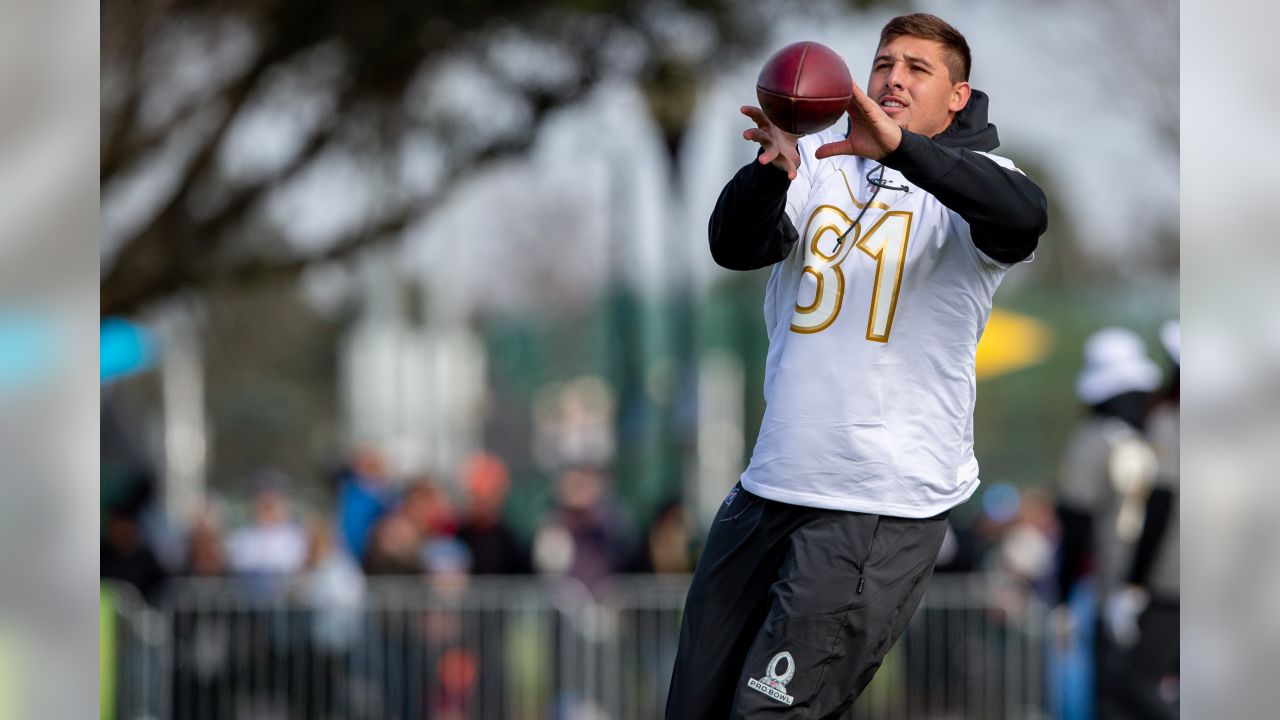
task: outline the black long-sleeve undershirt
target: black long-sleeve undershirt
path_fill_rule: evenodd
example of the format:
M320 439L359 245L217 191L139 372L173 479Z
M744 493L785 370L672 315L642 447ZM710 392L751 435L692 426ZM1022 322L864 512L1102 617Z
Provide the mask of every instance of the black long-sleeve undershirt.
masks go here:
M1047 200L1042 190L1023 174L1002 167L989 158L966 149L946 146L904 129L899 147L881 159L883 164L902 173L909 181L933 195L945 206L959 214L969 225L974 244L988 256L1001 262L1012 263L1027 259L1035 249L1048 224Z
M791 183L785 172L773 166L753 161L737 172L723 190L712 213L709 226L710 248L713 259L721 266L733 270L752 270L771 265L787 257L798 238L798 233L785 212L787 191Z
M956 212L969 223L974 245L992 259L1006 263L1015 263L1030 257L1047 226L1047 201L1042 190L1023 174L1003 168L990 159L966 149L950 147L905 130L899 147L882 160L885 166L899 171L914 184L938 198L945 206ZM770 265L786 258L799 235L785 212L786 195L790 182L782 170L754 161L737 172L722 191L711 217L709 231L712 256L720 266L735 270L750 270Z

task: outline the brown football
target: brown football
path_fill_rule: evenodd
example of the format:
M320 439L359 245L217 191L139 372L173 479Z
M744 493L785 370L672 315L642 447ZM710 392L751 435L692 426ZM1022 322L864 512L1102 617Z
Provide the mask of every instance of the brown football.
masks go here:
M761 109L773 124L786 132L798 135L813 133L830 126L844 114L852 97L852 80L847 65L836 52L818 42L804 41L787 45L775 53L764 65L758 77L757 94Z

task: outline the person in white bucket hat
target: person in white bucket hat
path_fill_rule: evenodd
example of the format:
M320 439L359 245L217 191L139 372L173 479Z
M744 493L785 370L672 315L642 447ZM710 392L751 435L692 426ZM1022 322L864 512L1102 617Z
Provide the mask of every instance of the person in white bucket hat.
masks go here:
M1076 625L1067 605L1072 593L1091 586L1095 618L1092 654L1095 666L1095 716L1101 720L1129 717L1122 710L1127 673L1122 641L1111 633L1114 628L1103 621L1113 594L1123 587L1125 573L1141 529L1146 502L1155 478L1158 461L1142 430L1152 395L1161 383L1161 368L1152 360L1141 337L1128 328L1108 327L1093 333L1083 345L1083 366L1076 379L1076 394L1089 411L1070 437L1060 470L1057 511L1061 526L1058 583L1060 605L1054 612L1063 631ZM1077 585L1083 579L1092 579L1091 585Z
M1162 387L1154 396L1146 416L1146 434L1156 453L1159 467L1154 486L1147 500L1141 534L1135 546L1123 587L1108 605L1107 621L1116 637L1128 648L1130 672L1125 694L1126 706L1134 717L1160 720L1178 717L1180 686L1180 569L1179 556L1180 534L1179 512L1180 364L1180 333L1178 320L1169 320L1159 328L1159 339L1171 365Z
M1161 378L1160 367L1148 356L1142 338L1128 328L1110 327L1098 331L1088 338L1084 346L1085 364L1077 378L1076 389L1078 397L1088 405L1094 406L1126 393L1139 392L1150 392L1158 388ZM1175 346L1177 332L1173 331Z

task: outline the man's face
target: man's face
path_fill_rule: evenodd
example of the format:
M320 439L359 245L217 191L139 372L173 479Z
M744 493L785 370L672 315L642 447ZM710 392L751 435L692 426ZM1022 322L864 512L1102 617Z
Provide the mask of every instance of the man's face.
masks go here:
M940 42L903 35L895 38L878 48L867 87L868 94L901 128L930 137L940 133L949 125L954 114L964 107L970 94L968 82L952 82L950 71L944 61L944 47Z

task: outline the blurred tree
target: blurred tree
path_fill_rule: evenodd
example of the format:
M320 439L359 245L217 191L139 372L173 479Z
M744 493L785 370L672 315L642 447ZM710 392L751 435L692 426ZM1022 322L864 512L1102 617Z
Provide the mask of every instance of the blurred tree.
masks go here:
M103 213L101 313L129 314L177 292L268 278L290 278L312 263L342 258L365 246L393 236L440 205L461 176L528 148L547 114L580 98L597 84L621 78L640 83L672 148L678 145L698 83L714 67L759 44L774 20L795 4L789 0L462 0L448 4L394 0L366 5L320 0L105 0L102 9L101 185ZM843 6L869 6L874 0L844 0Z
M1100 73L1084 64L1077 70L1089 81L1102 81L1111 91L1109 96L1117 102L1128 103L1135 116L1148 118L1151 133L1172 152L1177 153L1180 135L1180 104L1179 15L1176 2L1169 0L1134 0L1118 3L1107 0L1088 0L1081 9L1095 19L1087 33L1082 33L1079 38L1083 55L1102 59L1116 71Z

